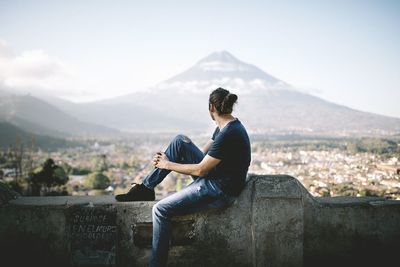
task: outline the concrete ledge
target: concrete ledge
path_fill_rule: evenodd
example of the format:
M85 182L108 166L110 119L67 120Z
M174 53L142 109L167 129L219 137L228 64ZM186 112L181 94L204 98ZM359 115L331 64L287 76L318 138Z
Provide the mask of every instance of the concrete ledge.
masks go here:
M249 175L245 189L233 205L227 208L173 218L173 232L168 266L348 266L367 266L382 265L396 258L396 254L400 247L400 201L387 200L373 197L353 198L314 198L295 177L284 175ZM100 197L20 197L0 207L0 264L4 266L147 266L151 252L152 219L151 214L152 207L156 202L140 202L122 203L116 202L112 196Z

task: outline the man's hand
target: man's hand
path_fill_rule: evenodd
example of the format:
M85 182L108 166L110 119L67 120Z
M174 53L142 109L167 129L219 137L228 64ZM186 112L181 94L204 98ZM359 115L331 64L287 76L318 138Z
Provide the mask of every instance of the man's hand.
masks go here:
M206 155L200 163L194 164L183 164L177 163L170 161L166 155L162 152L158 152L154 157L152 163L156 168L169 170L184 174L195 176L203 176L205 175L219 164L221 160L208 155Z
M153 162L152 162L155 167L162 169L167 169L167 164L170 162L168 158L165 154L164 152L157 152L153 159Z

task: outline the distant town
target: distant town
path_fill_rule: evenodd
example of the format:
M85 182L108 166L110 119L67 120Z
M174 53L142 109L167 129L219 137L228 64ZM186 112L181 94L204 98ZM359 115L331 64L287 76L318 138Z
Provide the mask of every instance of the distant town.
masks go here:
M0 180L22 195L113 195L128 191L132 184L142 182L143 177L154 168L150 163L153 156L157 151L165 150L173 135L169 134L138 134L131 137L109 140L74 140L75 145L46 151L32 144L14 144L2 149L0 156ZM309 191L315 197L360 196L375 196L400 200L400 156L399 138L335 138L288 136L284 137L252 136L252 162L248 173L261 174L287 174L297 178ZM192 181L191 177L171 172L156 189L156 199L160 199L181 189ZM191 139L201 148L209 137L196 136Z

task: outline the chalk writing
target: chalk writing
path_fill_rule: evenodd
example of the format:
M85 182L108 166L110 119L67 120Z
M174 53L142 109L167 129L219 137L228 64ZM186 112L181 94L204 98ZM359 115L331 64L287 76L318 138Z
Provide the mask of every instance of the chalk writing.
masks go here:
M89 222L103 223L107 220L107 216L103 214L104 215L92 215L94 214L88 215L76 214L73 219L74 223L91 223Z
M117 231L116 222L116 212L113 210L109 210L99 207L72 207L69 214L69 225L68 229L71 247L71 261L73 266L115 266L116 244L116 235Z

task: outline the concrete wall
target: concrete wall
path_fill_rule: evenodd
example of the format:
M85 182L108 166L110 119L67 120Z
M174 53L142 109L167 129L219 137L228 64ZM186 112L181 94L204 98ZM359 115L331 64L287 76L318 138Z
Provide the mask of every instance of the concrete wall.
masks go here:
M169 257L169 266L373 266L382 265L397 260L396 254L400 248L400 201L388 200L373 197L353 198L313 198L297 179L285 175L263 176L249 175L246 187L232 206L227 208L174 218L173 235ZM155 202L141 202L119 203L108 197L21 197L0 207L0 266L7 266L83 266L147 266L151 252L151 209Z

